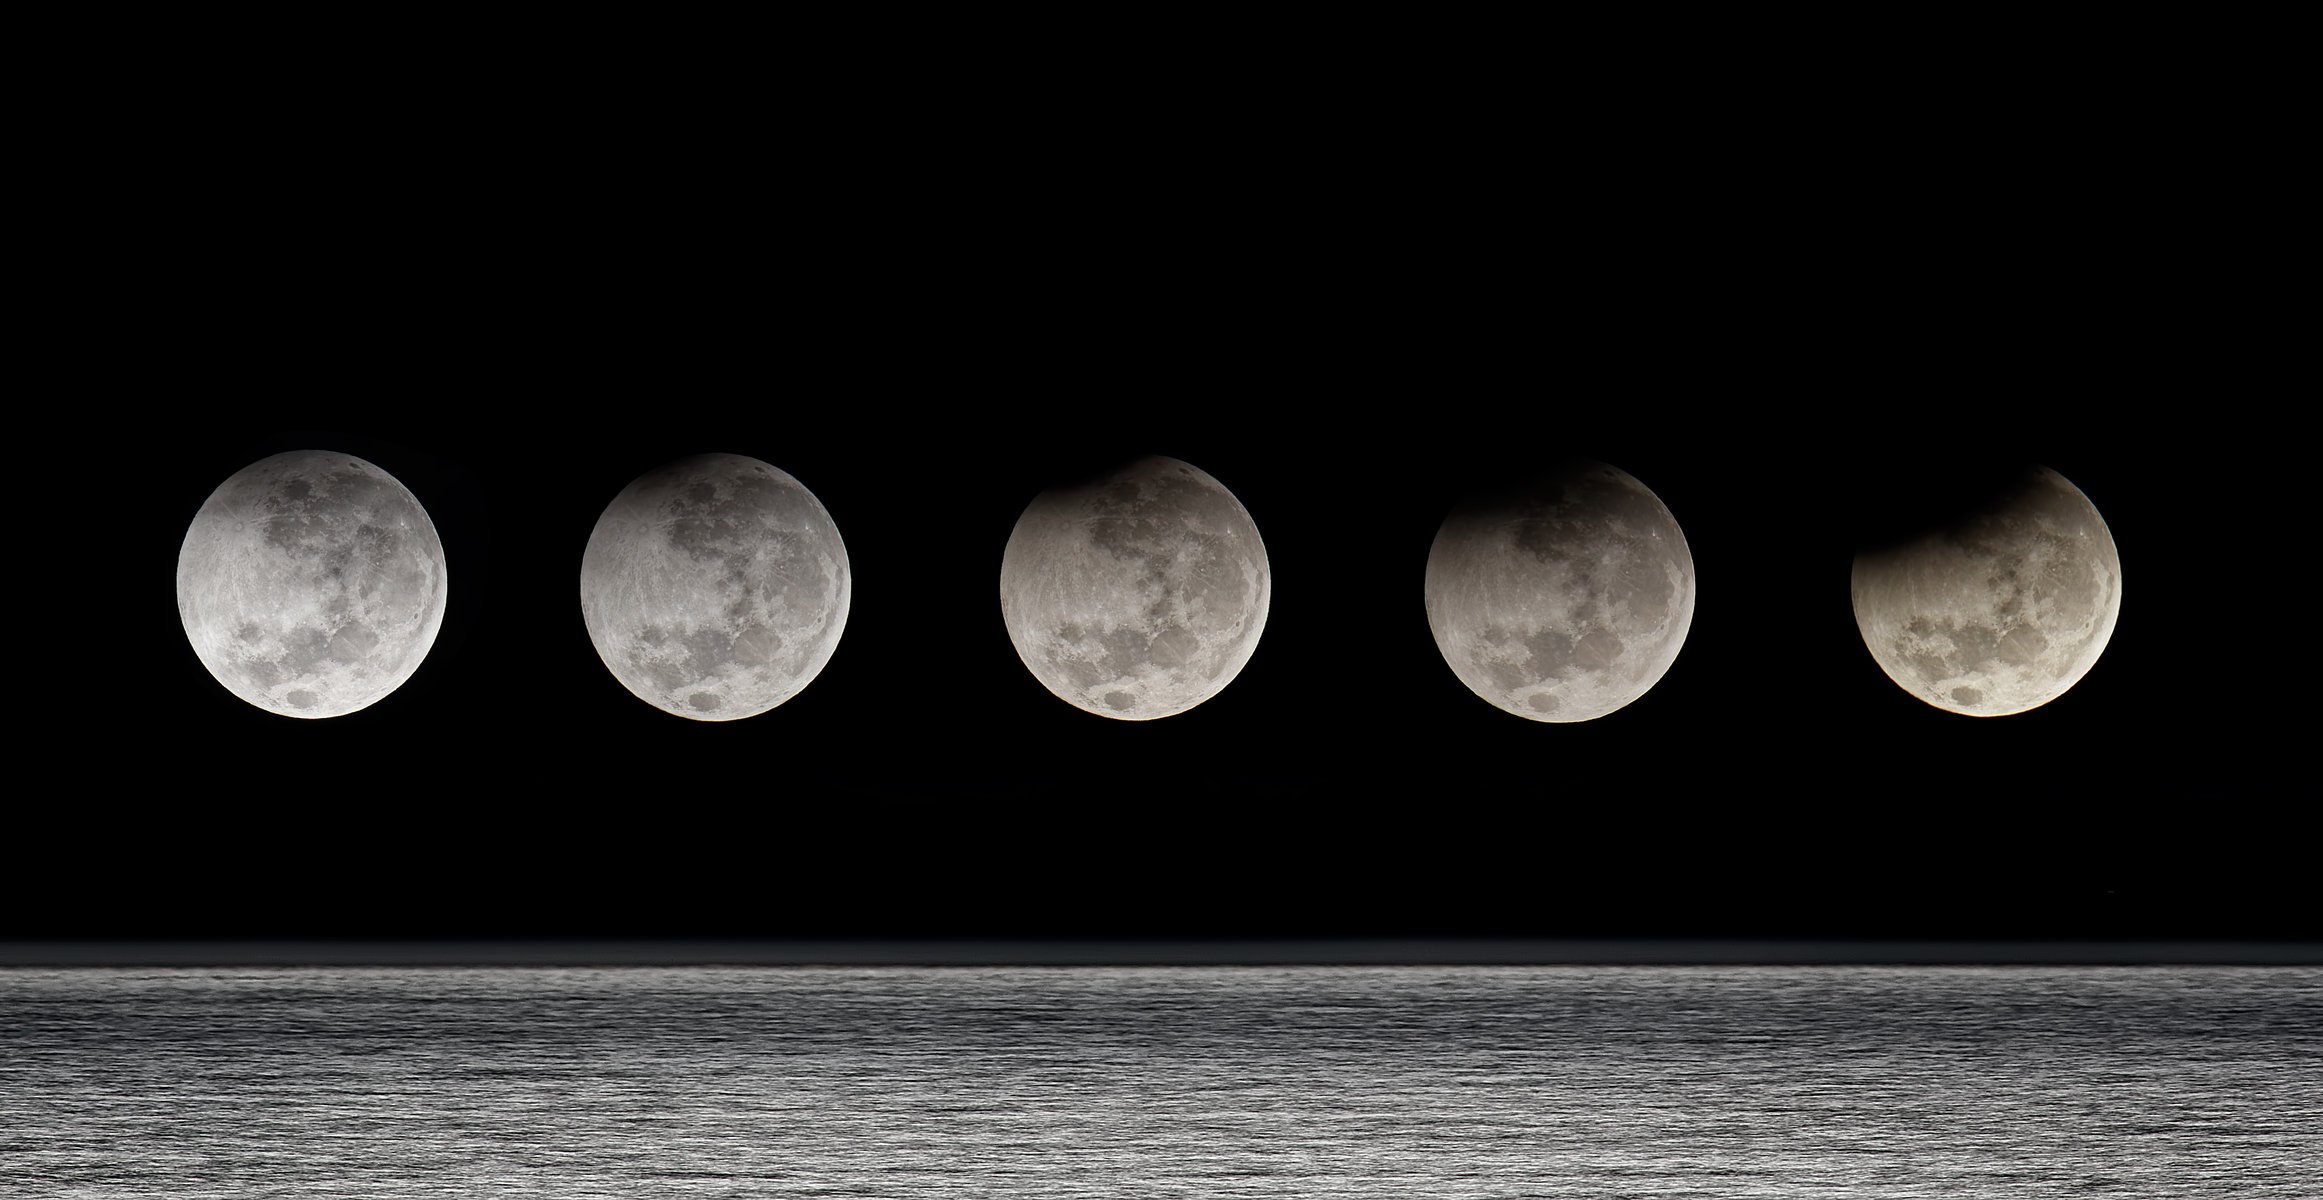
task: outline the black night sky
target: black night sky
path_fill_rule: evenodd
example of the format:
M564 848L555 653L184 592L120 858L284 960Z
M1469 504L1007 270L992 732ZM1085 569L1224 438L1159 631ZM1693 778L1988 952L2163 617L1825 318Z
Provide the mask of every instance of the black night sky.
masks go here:
M1600 147L1510 157L1442 139L1301 141L1301 153L1155 148L1176 170L1083 143L1070 161L971 145L930 115L910 155L831 174L832 155L793 147L747 169L687 146L627 142L626 175L568 145L498 158L475 147L406 173L308 144L296 160L149 145L171 204L122 199L85 310L107 330L37 446L55 483L97 493L57 539L82 589L61 609L21 574L17 604L70 688L41 688L11 812L0 939L668 937L1688 937L2323 938L2290 812L2308 786L2268 716L2299 651L2270 656L2295 583L2259 462L2270 439L2244 349L2268 332L2222 315L2205 251L2111 187L2103 158L1990 160L1985 175L1926 177L1855 142L1846 163L1694 128L1692 168ZM413 680L347 718L296 722L244 705L204 672L176 621L171 579L183 530L211 488L258 457L304 447L359 454L407 484L439 527L452 581L442 636ZM1195 711L1152 723L1104 721L1051 698L1018 663L997 611L999 554L1022 506L1060 471L1117 452L1183 457L1235 491L1266 538L1276 590L1262 642L1239 680ZM847 540L854 607L828 669L782 708L739 723L687 722L631 698L598 662L577 609L577 567L596 514L636 474L700 450L762 457L815 491ZM1436 653L1419 595L1430 538L1463 487L1539 457L1608 460L1656 490L1688 535L1701 590L1691 635L1659 687L1602 721L1544 726L1501 714L1465 690ZM2052 465L2092 497L2119 543L2125 604L2110 648L2082 684L2045 709L1989 721L1937 712L1890 684L1860 644L1846 590L1853 541L1948 480L2016 458Z
M1094 370L1000 386L970 378L811 393L762 381L639 392L615 378L572 382L587 393L501 411L415 402L370 427L187 428L149 445L136 494L115 512L136 555L105 615L144 698L86 718L91 786L20 797L11 936L1013 936L1302 936L2301 937L2315 934L2280 819L2286 796L2223 676L2201 685L2185 631L2218 599L2210 518L2116 438L2027 445L2089 493L2116 532L2126 578L2122 622L2098 667L2059 702L2017 717L1976 721L1927 708L1886 681L1859 642L1846 593L1852 536L1951 450L1902 449L1917 420L1843 427L1772 402L1707 412L1658 388L1590 395L1541 385L1526 400L1474 405L1399 376L1319 378L1290 398L1218 368L1099 395ZM453 588L440 640L417 676L383 702L343 719L296 722L246 706L207 677L176 627L170 581L182 528L215 482L264 454L311 444L377 461L423 498L447 547ZM1145 724L1102 720L1056 701L1018 664L996 611L998 555L1016 515L1060 461L1109 448L1176 453L1233 487L1266 537L1277 589L1263 641L1238 681L1189 714ZM1702 582L1695 624L1675 667L1642 701L1596 722L1545 726L1503 715L1468 693L1439 659L1420 607L1419 580L1435 525L1466 482L1548 450L1591 452L1647 480L1684 524ZM626 694L599 663L577 614L577 563L597 511L637 472L709 448L763 455L814 488L841 526L856 574L854 606L836 656L808 690L762 717L716 725L668 717ZM292 380L253 385L250 423L299 413Z

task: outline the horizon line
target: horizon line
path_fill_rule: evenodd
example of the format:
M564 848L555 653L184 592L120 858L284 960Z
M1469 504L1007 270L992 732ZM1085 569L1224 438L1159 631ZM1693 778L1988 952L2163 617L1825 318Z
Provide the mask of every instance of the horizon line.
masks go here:
M554 939L429 940L226 939L0 941L0 967L484 966L1054 966L2001 965L2323 965L2323 941L2162 939L2117 941L1933 939L1609 939L1421 938L1101 939Z

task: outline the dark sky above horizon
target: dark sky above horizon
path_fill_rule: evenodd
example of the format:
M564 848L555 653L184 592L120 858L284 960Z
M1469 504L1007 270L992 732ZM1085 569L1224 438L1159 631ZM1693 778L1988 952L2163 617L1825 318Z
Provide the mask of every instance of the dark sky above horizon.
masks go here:
M2260 228L2153 174L2154 134L1938 147L1880 122L1782 141L1720 103L1601 119L1537 154L1463 121L1182 145L1096 136L999 144L929 117L882 141L843 124L756 157L666 129L506 146L184 135L159 114L129 156L158 183L90 199L103 226L69 295L79 375L32 405L37 525L67 569L62 600L41 570L16 576L43 687L19 728L0 939L23 937L2323 937L2292 815L2313 787L2290 717L2304 554L2261 355L2286 319L2242 303L2221 265L2262 259ZM174 613L173 568L187 522L222 479L265 455L307 447L361 455L416 493L446 545L451 592L440 640L412 680L372 709L324 722L278 718L234 699L200 667ZM702 450L758 456L812 488L836 520L855 570L854 610L828 669L787 705L740 723L689 723L636 701L600 665L579 618L578 563L596 516L640 472ZM1023 670L998 616L999 556L1016 516L1047 481L1095 458L1137 452L1185 458L1236 492L1266 541L1276 588L1264 638L1234 684L1183 716L1128 724L1073 711ZM1599 722L1543 726L1498 712L1463 688L1436 652L1420 601L1429 540L1463 488L1546 456L1606 460L1652 487L1686 532L1700 580L1693 630L1658 688ZM2125 602L2110 649L2074 691L2023 716L1977 721L1928 708L1885 679L1858 638L1846 588L1853 540L1950 481L2020 458L2053 466L2093 499L2119 543Z
M1835 429L1811 408L1705 411L1640 395L1476 407L1372 398L1295 403L1161 387L1143 404L1102 405L1081 385L931 410L883 394L679 402L466 410L332 428L180 426L141 440L139 487L107 510L126 535L106 619L130 702L67 734L95 786L40 789L17 804L18 857L0 937L1651 937L2306 938L2319 931L2281 827L2288 785L2232 700L2202 702L2176 631L2214 603L2220 535L2119 428L2021 443L2084 488L2113 528L2125 566L2122 622L2098 667L2056 703L2015 717L1976 721L1928 708L1889 683L1860 644L1846 596L1851 540L1915 473L1954 470L1979 457L1902 441L1916 420ZM170 581L185 522L218 480L263 455L310 444L370 458L419 494L446 544L452 589L440 641L413 680L375 707L332 721L292 721L247 706L208 678L177 627ZM1018 663L997 615L998 556L1016 515L1060 463L1102 448L1168 452L1204 467L1244 500L1266 540L1277 590L1260 648L1236 683L1192 712L1155 722L1104 721L1056 701ZM1694 628L1669 675L1639 702L1596 722L1545 726L1504 715L1466 691L1434 649L1418 587L1434 525L1469 481L1549 447L1614 461L1655 489L1685 528L1701 585ZM815 490L842 530L855 572L855 607L829 668L790 703L739 723L684 722L636 701L599 664L577 613L577 564L597 511L635 474L681 453L717 449L765 457Z

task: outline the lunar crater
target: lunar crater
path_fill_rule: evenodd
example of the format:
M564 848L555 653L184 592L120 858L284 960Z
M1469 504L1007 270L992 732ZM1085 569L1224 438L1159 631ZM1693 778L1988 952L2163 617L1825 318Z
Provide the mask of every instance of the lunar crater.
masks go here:
M1681 530L1660 499L1632 476L1608 465L1567 463L1549 467L1517 485L1471 497L1445 519L1430 550L1424 586L1427 617L1441 653L1460 681L1494 706L1530 720L1565 723L1595 719L1635 701L1667 672L1689 630L1694 601L1693 564Z
M177 579L181 620L198 657L217 680L239 698L268 711L304 718L336 717L370 706L405 682L423 660L439 632L448 587L443 548L423 507L398 481L367 461L299 450L263 459L230 477L203 503L181 547Z
M1095 483L1043 492L1022 513L1004 550L1000 586L1004 626L1027 669L1052 693L1086 711L1130 721L1154 719L1189 710L1229 684L1247 662L1262 631L1269 602L1269 567L1255 524L1236 498L1208 474L1174 459L1149 457Z
M2056 472L2042 467L1957 524L1856 558L1851 579L1851 601L1866 645L1883 671L1909 694L1946 711L1981 716L2011 715L2048 703L2082 679L2108 643L2120 608L2120 566L2110 531L2086 496Z
M667 713L698 720L727 721L758 715L790 699L825 668L843 631L851 599L851 574L843 542L822 503L790 475L753 458L713 453L668 464L633 481L608 506L592 532L581 566L583 620L601 659L625 689Z

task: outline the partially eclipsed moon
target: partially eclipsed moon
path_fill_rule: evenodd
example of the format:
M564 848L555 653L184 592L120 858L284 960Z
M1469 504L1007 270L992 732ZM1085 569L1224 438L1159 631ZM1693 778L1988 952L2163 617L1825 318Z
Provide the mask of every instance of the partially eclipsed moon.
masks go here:
M1470 499L1445 520L1430 550L1424 584L1426 612L1440 652L1461 682L1496 707L1533 721L1571 723L1602 717L1635 701L1664 677L1686 638L1695 604L1695 577L1690 551L1674 517L1654 493L1631 475L1603 463L1573 462L1552 466L1513 487Z
M1865 643L1880 667L1903 690L1937 708L1973 716L2006 716L2046 704L2073 686L2092 668L2110 639L2120 608L2121 577L2118 553L2108 527L2087 497L2056 471L2039 467L1973 514L1903 544L1856 557L1851 579L1852 605Z
M1029 672L1054 695L1086 711L1122 720L1150 720L1187 711L1224 689L1248 662L1264 628L1270 601L1270 564L1255 524L1239 500L1206 472L1173 458L1148 456L1090 483L1044 491L1021 514L1005 547L1000 580L1001 613L1010 639Z
M198 657L217 681L242 700L268 711L302 719L340 716L370 706L403 684L417 669L437 638L447 598L447 572L443 549L430 519L413 494L382 469L357 457L320 451L294 451L265 458L228 477L201 506L181 546L176 585L181 622Z
M789 474L754 458L711 453L668 464L635 480L614 498L592 530L583 558L580 585L582 612L589 636L607 668L632 694L666 712L696 720L728 721L757 715L787 701L826 667L844 629L852 594L848 556L834 523L818 499Z

